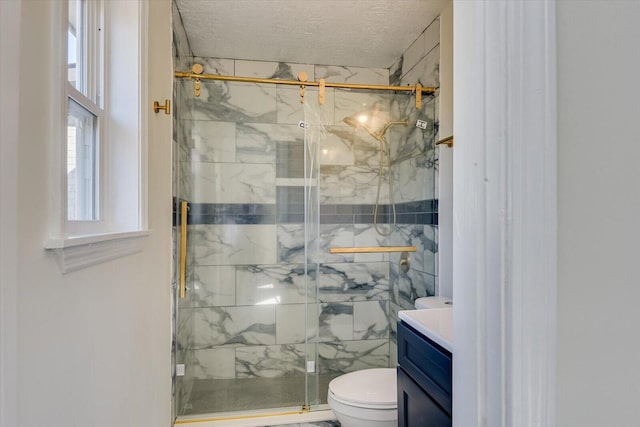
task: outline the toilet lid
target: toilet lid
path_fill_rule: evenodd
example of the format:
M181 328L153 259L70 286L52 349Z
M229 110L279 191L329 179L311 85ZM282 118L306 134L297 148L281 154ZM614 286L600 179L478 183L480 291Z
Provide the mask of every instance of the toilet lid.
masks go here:
M397 405L397 384L396 369L392 368L378 368L374 369L367 369L354 372L348 373L336 378L329 383L329 389L337 400L349 403L360 404L370 406L392 406Z

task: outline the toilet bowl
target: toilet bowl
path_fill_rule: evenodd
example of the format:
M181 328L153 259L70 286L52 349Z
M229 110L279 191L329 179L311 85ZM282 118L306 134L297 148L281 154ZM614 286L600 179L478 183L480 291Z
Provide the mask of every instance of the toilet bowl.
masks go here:
M429 297L422 297L415 300L414 303L416 309L420 309L443 308L452 307L452 299L447 297L435 296L431 296Z
M342 375L329 382L328 403L342 427L397 427L397 374L395 368L376 368L357 371ZM444 297L432 297L417 298L414 305L418 309L426 309L451 307L451 299Z
M396 380L397 376L395 368L376 368L357 371L342 375L329 382L328 403L343 427L397 427L397 385Z

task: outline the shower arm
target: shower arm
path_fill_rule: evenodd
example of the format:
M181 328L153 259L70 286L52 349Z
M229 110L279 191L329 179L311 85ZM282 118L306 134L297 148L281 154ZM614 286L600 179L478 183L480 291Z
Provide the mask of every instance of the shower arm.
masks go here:
M379 134L379 138L382 139L387 130L390 126L397 125L401 125L408 126L408 119L401 121L392 121L387 123L380 132Z

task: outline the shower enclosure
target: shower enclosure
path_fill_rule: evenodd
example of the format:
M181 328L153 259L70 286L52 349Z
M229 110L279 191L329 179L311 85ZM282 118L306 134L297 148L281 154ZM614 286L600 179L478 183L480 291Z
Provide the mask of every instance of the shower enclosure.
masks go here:
M174 376L175 414L181 416L269 410L275 412L304 407L314 409L326 403L327 382L343 373L366 368L396 366L395 327L398 310L412 307L415 298L436 293L434 257L437 239L436 154L434 144L437 128L436 97L425 96L419 110L410 94L368 90L326 89L324 106L318 103L318 89L307 87L303 104L298 87L238 82L202 81L199 96L194 95L194 82L189 79L175 79L174 177L176 270L174 359L180 375ZM267 63L199 58L207 73L232 74L243 68L260 73ZM331 248L380 247L415 246L408 270L399 268L400 253L331 253ZM181 223L186 218L185 298L179 296ZM307 67L310 76L328 73L329 67L273 64L292 80L297 67ZM381 124L406 121L383 130L374 121L377 117ZM180 213L182 201L188 206L186 217Z

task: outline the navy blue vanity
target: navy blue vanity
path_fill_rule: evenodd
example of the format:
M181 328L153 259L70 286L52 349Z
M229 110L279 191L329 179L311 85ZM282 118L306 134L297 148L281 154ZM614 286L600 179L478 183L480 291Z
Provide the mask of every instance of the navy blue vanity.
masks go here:
M398 398L398 426L407 427L452 427L452 366L451 339L446 335L451 332L452 316L451 308L441 313L419 313L423 310L401 312L397 333L398 355L397 382ZM436 312L440 310L424 310L431 312Z

